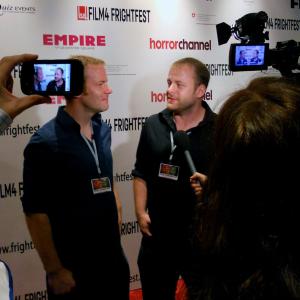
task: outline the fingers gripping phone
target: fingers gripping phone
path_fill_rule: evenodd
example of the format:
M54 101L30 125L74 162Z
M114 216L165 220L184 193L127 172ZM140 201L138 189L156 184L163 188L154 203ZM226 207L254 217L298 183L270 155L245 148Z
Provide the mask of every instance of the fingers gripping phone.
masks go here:
M79 60L73 59L57 59L55 60L37 60L23 63L21 71L21 89L23 93L27 95L36 94L51 96L53 95L70 96L76 96L81 94L83 90L83 65Z

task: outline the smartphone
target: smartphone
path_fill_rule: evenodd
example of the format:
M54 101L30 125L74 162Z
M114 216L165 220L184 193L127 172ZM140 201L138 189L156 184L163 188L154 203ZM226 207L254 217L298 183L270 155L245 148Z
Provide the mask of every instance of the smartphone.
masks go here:
M27 95L36 94L51 96L53 95L70 96L76 96L81 94L83 90L83 65L79 60L73 59L57 59L53 60L36 60L22 63L20 82L21 80L21 89L23 93Z

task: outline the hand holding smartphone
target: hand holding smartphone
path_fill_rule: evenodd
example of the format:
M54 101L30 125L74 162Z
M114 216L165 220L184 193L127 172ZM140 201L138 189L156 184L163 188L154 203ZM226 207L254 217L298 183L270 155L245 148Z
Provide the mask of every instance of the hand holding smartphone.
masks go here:
M58 59L56 60L38 60L26 62L23 63L21 73L21 90L25 95L38 94L48 96L56 95L67 96L76 96L81 94L83 90L83 65L79 60L71 59Z

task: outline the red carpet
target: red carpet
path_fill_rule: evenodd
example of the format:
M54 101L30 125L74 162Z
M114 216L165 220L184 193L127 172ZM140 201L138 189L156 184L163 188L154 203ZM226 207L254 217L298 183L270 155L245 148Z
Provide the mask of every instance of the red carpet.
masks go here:
M181 279L180 279L177 284L176 296L176 300L187 300L186 289L186 287L183 280ZM130 293L130 300L142 300L142 291L141 289L137 289L135 290L131 290Z

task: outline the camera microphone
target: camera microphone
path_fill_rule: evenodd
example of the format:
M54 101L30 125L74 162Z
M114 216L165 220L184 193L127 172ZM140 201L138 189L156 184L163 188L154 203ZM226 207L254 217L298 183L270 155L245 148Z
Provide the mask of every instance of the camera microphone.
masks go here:
M190 150L190 145L189 138L185 131L179 130L181 131L177 131L174 135L174 143L184 151L185 157L190 170L192 174L192 175L197 172L189 150Z

